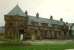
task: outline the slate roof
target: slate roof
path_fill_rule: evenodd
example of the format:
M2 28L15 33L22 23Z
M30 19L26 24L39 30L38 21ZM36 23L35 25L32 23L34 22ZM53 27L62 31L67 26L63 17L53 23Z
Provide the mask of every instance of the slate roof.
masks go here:
M31 22L35 22L42 23L48 23L49 28L50 27L54 24L54 25L63 26L64 24L64 22L63 21L53 20L48 19L39 17L40 18L38 18L34 16L29 16L29 19L28 24L31 24Z
M25 14L17 4L7 15L16 15L21 16L25 16Z
M71 28L70 29L74 31L74 23L70 23L69 25Z
M28 24L31 24L31 22L35 22L42 23L48 23L49 28L50 27L54 24L55 25L57 25L60 26L58 25L63 26L64 24L64 22L60 21L47 19L45 18L40 18L42 17L37 18L36 16L28 16ZM25 14L20 8L17 4L7 15L16 15L21 16L25 16ZM40 23L39 25L41 25Z

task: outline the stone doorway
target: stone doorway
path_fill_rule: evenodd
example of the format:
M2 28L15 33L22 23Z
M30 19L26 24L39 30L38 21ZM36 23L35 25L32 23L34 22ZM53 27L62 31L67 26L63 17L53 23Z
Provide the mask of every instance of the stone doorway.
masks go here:
M19 30L19 40L23 40L24 38L24 29L20 29L22 30Z

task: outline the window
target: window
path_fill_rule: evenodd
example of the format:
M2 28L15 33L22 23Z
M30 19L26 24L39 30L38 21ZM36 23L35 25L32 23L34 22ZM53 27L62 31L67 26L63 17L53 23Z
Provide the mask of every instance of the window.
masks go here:
M42 26L48 26L48 23L41 23Z
M38 22L32 22L32 25L37 26L38 26Z
M8 23L10 27L11 26L14 24L10 22Z

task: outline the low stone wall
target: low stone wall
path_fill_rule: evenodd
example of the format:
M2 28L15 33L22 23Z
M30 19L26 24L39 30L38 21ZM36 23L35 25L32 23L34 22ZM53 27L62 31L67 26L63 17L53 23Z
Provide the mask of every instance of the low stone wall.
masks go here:
M28 42L26 43L38 44L36 45L45 44L65 44L70 42L74 42L71 40L44 40L38 41L40 40L36 40L34 41L23 41L23 43Z

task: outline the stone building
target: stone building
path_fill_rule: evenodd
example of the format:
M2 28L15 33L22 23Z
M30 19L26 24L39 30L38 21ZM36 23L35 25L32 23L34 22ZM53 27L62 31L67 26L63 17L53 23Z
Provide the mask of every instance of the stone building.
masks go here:
M4 26L0 26L0 40L3 40L4 39L4 35L5 31L4 33L5 29Z
M69 31L70 30L69 32L72 40L73 38L74 40L74 23L70 23L69 25L70 27Z
M46 40L57 39L62 39L60 40L65 39L69 39L70 35L69 37L69 32L67 24L64 22L62 18L59 20L54 20L52 15L51 17L50 15L50 19L42 18L39 16L39 13L36 14L36 16L32 16L28 15L28 12L27 11L23 12L17 4L9 13L5 15L5 38L8 39L13 39L14 40L19 39L20 41L21 34L23 36L23 40L43 40L48 39Z

